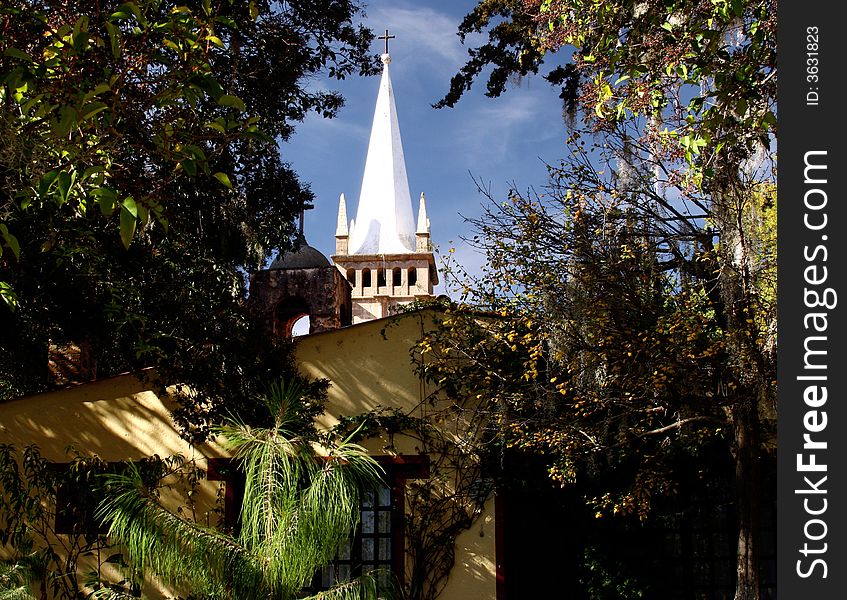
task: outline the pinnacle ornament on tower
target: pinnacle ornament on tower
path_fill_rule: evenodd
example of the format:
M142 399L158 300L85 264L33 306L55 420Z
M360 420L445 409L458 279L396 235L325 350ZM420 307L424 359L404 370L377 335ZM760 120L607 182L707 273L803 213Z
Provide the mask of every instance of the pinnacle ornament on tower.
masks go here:
M416 252L431 252L430 237L430 222L427 216L426 208L425 195L421 192L419 203L418 218L416 231L415 235L416 239Z
M339 206L338 210L336 234L336 254L343 255L348 253L349 230L347 220L346 200L345 195L341 192L339 199Z

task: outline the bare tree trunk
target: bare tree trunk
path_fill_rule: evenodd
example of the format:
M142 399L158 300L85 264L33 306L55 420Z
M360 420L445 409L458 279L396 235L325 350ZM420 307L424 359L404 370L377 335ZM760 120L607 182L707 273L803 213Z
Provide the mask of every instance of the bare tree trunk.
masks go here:
M758 553L759 548L760 494L761 480L759 459L758 410L755 398L745 398L736 403L731 410L734 432L736 505L738 532L737 547L737 576L735 600L760 600L760 583Z
M756 251L756 231L750 229L751 215L756 208L750 203L756 191L754 183L742 181L742 160L746 155L739 156L727 153L712 184L713 217L720 233L719 268L716 274L719 284L720 304L723 313L727 354L727 379L736 387L728 413L733 427L733 452L735 463L735 498L738 532L735 600L760 600L759 544L761 475L760 470L760 433L759 402L770 394L771 382L775 380L774 363L767 355L761 333L757 328L756 321L760 308L758 301Z

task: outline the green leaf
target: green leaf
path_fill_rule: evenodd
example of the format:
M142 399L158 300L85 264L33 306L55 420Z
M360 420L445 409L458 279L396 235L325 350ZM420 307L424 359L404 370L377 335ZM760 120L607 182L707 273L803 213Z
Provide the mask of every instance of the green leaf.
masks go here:
M206 127L213 129L222 133L226 133L226 127L221 123L222 119L218 119L215 121L213 121L206 124Z
M238 25L232 18L223 16L219 16L215 18L215 22L223 24L232 29L238 29Z
M85 106L83 110L86 111L82 118L83 121L88 119L101 112L107 109L109 106L102 102L90 102Z
M101 173L107 169L102 165L95 165L85 169L81 178L81 181L85 181L93 175Z
M58 170L53 170L43 175L39 182L38 188L38 192L40 196L46 196L54 182L57 178L59 174Z
M241 111L245 111L246 107L244 103L241 99L236 96L224 94L217 100L219 105L224 106L235 108Z
M172 50L177 53L181 52L181 48L172 40L168 38L163 39L163 44L168 48Z
M130 245L136 229L137 221L136 217L127 210L125 206L122 206L120 213L120 235L124 247L128 249Z
M197 167L195 161L191 159L186 159L178 163L182 168L189 176L194 177L197 172Z
M32 205L32 201L35 194L30 190L22 190L16 194L15 198L18 200L20 208L25 211Z
M69 134L76 121L76 112L73 106L67 105L63 105L59 110L59 119L53 123L54 132L58 137L63 138Z
M120 203L123 209L127 211L133 218L138 218L138 206L136 202L132 196L126 196Z
M142 204L138 204L137 207L138 215L138 219L141 223L141 227L146 227L150 221L150 212L147 207Z
M207 158L204 151L199 146L189 144L184 147L185 152L186 152L195 158L198 162L203 162L207 160Z
M214 174L214 177L226 187L232 190L232 184L228 175L222 172L218 172Z
M117 195L115 191L109 188L101 187L92 190L91 194L96 198L101 212L105 216L110 216L113 214L117 201Z
M249 138L258 140L264 142L269 143L273 143L273 139L267 134L256 126L251 126L244 131L243 136Z
M732 0L732 7L733 15L738 18L742 18L744 11L744 4L743 0Z
M25 82L12 86L14 91L13 93L13 97L16 102L20 103L24 100L24 95L28 89L28 84Z
M9 233L6 237L6 242L8 246L17 260L21 259L20 258L20 246L18 241L16 237Z
M108 21L104 24L108 34L113 58L118 58L120 55L120 38L121 40L120 30L111 22Z
M90 42L90 34L88 30L88 17L82 16L77 21L74 27L72 38L72 44L75 51L79 54L83 53L89 48Z
M32 62L32 58L26 53L13 47L8 47L3 51L4 56L15 58L28 62Z
M70 173L66 171L59 172L58 181L58 189L60 197L60 203L64 203L67 201L70 188L72 184L72 178Z
M20 258L20 246L16 237L10 232L5 224L0 224L0 237L2 237L6 245L12 252L18 261ZM0 255L2 255L2 248L0 248Z
M130 13L135 17L139 24L146 25L146 20L144 16L135 2L126 2L119 7L117 11L125 14Z
M15 310L18 305L18 300L13 288L7 281L0 281L0 297L11 310Z
M24 115L28 115L31 110L40 102L44 99L44 94L38 94L27 101L21 105L21 113Z
M195 76L190 80L192 84L198 87L209 95L214 98L219 98L224 92L223 88L217 80L211 74L202 74L204 75Z

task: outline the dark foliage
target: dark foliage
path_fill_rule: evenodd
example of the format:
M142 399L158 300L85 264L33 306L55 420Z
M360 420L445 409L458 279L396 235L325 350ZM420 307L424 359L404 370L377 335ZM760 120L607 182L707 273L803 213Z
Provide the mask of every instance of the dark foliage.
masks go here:
M283 144L309 111L331 117L343 103L337 93L309 90L307 79L322 72L336 78L375 72L375 61L367 52L372 33L351 23L359 8L353 0L321 0L230 2L144 0L124 4L86 0L12 0L0 9L0 218L0 359L0 398L44 390L48 344L87 344L95 355L98 377L155 365L161 381L185 383L195 391L185 396L177 420L192 436L204 435L209 421L219 418L224 395L232 400L229 411L250 405L261 383L290 370L286 350L253 326L244 311L245 273L261 266L273 250L291 248L296 215L312 201L311 192L285 161Z

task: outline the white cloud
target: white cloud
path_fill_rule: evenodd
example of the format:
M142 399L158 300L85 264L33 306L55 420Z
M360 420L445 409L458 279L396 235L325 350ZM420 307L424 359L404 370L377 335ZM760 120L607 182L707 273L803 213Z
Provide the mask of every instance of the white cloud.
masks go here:
M537 117L547 108L539 96L514 90L495 100L481 98L475 99L473 109L466 111L466 115L455 134L455 141L464 149L471 164L490 165L492 161L502 161L520 144L546 140L558 133L555 127L547 125Z
M317 152L321 155L329 155L336 151L333 147L359 147L366 143L370 129L369 124L358 122L348 118L339 117L333 118L325 118L315 114L309 114L305 120L296 127L292 141L302 150Z
M397 60L396 65L391 65L394 70L418 71L422 68L452 75L467 58L466 52L456 34L458 23L455 16L450 16L431 7L422 7L414 3L402 2L393 2L389 4L381 4L366 9L367 17L366 23L379 36L386 29L390 29L390 35L397 35L397 39L391 41L390 52Z
M334 118L325 118L320 115L312 113L296 129L301 132L312 134L318 133L322 134L331 133L336 136L367 139L370 132L370 123L364 123L356 122L349 118L343 118L343 116L337 116Z
M463 9L455 0L425 4L403 0L376 0L366 7L366 24L379 36L386 28L398 38L390 42L390 51L394 59L391 66L395 88L402 91L401 126L407 143L415 141L406 134L415 125L403 109L414 109L414 103L422 104L423 112L415 114L430 127L415 138L420 143L430 136L440 152L447 153L473 170L506 160L509 154L522 144L544 141L557 134L556 127L545 126L538 116L547 113L555 123L559 118L559 100L551 100L551 93L546 81L534 86L534 78L525 79L518 89L512 89L496 100L483 97L485 73L455 108L427 114L429 104L438 100L448 89L450 79L468 59L467 52L456 33L462 16L475 5L471 2Z

